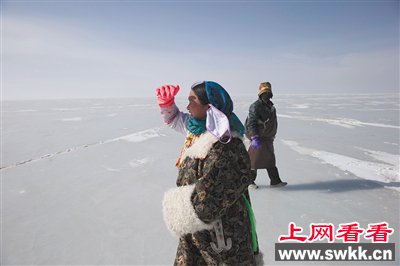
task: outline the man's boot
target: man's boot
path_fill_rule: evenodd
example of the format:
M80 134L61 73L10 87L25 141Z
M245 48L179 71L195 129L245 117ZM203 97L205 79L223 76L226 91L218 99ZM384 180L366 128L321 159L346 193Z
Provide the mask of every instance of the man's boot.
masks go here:
M287 184L287 182L282 182L282 181L279 176L279 173L277 167L275 167L267 169L268 174L270 179L270 183L271 187L279 187L286 186Z

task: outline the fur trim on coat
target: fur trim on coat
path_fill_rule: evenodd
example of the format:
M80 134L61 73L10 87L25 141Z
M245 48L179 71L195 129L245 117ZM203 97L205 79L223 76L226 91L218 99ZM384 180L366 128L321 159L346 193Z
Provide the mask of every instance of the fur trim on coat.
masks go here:
M196 140L194 144L183 152L181 159L181 161L184 161L186 157L197 159L204 159L208 154L210 150L217 141L218 143L219 139L211 133L207 131L206 132L201 135L200 135L199 139ZM236 132L232 132L232 137L239 138L243 141L243 139L240 135L240 134Z

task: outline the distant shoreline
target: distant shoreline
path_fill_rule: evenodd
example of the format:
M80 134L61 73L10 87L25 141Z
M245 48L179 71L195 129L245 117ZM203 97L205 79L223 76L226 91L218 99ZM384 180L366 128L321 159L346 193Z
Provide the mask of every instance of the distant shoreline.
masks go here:
M44 99L46 98L30 99L2 99L1 102L9 102L32 101L76 101L99 100L116 100L139 99L150 99L156 97L152 95L150 96L130 96L122 97L124 96L118 97L103 97L95 98L97 97L89 98L84 97L80 98L52 98ZM284 93L280 94L276 93L274 94L274 98L278 98L281 96L341 96L371 96L375 95L377 96L382 95L380 96L391 95L397 95L397 97L400 97L400 92L391 92L369 93L356 93L351 93ZM254 94L233 94L232 92L231 97L235 99L243 97L248 98L254 98L257 96ZM186 95L182 96L182 95L175 98L179 101L182 100L186 100Z

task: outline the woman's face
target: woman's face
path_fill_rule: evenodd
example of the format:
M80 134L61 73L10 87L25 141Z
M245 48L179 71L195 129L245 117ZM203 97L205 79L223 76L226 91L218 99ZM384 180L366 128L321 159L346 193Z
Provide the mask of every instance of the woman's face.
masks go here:
M206 113L209 107L208 104L206 105L201 104L201 103L195 93L191 90L189 95L188 97L189 103L187 107L187 109L192 117L196 118L197 119L202 119L206 117Z

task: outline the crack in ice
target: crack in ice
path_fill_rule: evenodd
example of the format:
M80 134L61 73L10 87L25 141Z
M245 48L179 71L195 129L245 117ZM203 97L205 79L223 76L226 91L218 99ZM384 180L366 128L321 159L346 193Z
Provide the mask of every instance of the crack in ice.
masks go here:
M155 128L149 129L141 131L128 135L112 139L97 142L83 145L71 148L53 153L46 154L38 157L25 160L8 165L0 168L0 170L4 170L17 167L23 165L43 160L43 159L50 158L55 156L77 151L87 148L100 145L114 142L119 141L126 141L136 143L145 141L152 138L164 136L166 135L160 133L161 127L157 127Z

